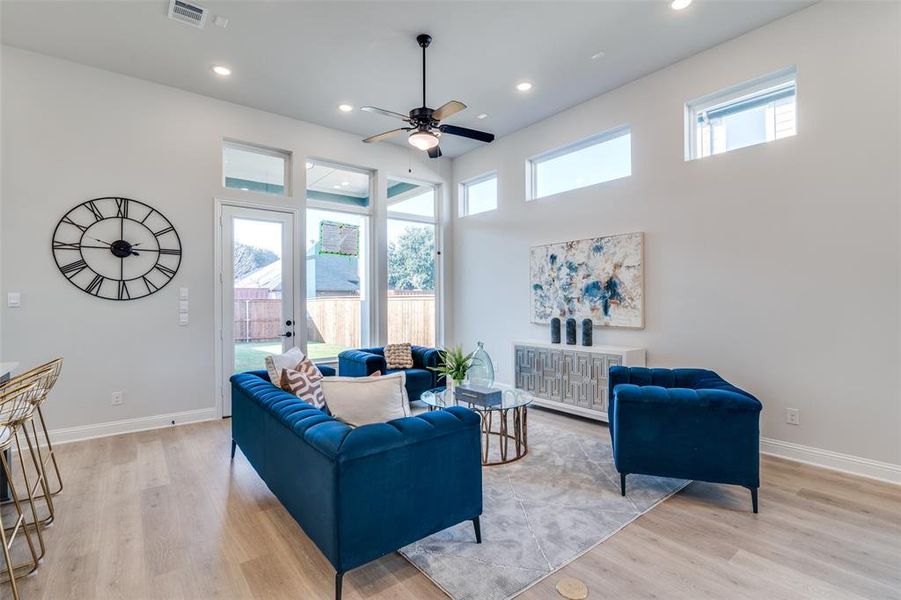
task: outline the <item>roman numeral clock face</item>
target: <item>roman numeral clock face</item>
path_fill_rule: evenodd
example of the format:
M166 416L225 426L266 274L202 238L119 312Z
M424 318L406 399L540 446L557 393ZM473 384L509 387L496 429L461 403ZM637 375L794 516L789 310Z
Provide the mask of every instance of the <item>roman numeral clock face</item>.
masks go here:
M148 296L163 288L175 275L180 265L182 252L179 236L171 223L160 212L141 202L125 198L105 197L88 201L73 208L59 222L54 232L52 246L55 261L62 274L73 284L85 292L98 297L114 300L132 300Z

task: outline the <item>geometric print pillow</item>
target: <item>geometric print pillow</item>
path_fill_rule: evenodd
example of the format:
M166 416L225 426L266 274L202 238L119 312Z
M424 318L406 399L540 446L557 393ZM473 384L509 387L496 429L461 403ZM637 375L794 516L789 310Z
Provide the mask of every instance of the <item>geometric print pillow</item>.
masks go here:
M283 369L281 375L279 383L282 389L291 393L320 410L326 405L320 382L323 376L309 359L305 358L295 369Z

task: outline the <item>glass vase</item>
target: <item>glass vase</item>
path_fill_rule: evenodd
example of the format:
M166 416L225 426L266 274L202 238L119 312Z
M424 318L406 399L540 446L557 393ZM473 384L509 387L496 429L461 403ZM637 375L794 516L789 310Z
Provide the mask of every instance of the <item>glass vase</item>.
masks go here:
M472 384L481 386L490 387L494 384L495 378L495 373L493 363L490 356L484 348L484 344L480 341L472 359L472 365L468 371L467 375L468 379Z

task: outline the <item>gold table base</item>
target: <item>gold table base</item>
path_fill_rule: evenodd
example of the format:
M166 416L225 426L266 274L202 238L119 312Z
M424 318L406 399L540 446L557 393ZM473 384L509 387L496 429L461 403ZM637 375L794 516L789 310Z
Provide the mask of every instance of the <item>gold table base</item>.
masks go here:
M527 405L512 408L500 409L492 409L471 404L467 407L478 413L481 419L481 428L482 446L481 453L483 466L494 466L512 463L528 455L527 410ZM490 461L489 457L492 444L492 440L496 440L499 450L500 460ZM498 425L496 430L494 424L494 414L498 415ZM442 407L430 406L429 410L438 410ZM512 413L512 431L510 427L510 413Z

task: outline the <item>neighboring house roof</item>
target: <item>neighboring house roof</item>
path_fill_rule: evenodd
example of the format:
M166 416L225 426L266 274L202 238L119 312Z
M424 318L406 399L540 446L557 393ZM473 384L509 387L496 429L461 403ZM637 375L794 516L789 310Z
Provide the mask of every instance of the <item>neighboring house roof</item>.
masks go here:
M318 247L310 250L307 255L308 267L308 277L311 270L315 275L315 291L319 293L350 292L359 292L360 284L357 258L332 255L321 255L316 252ZM234 283L236 288L263 288L272 291L281 291L281 280L282 268L280 259L252 272Z
M235 282L235 288L260 288L267 289L271 291L281 291L281 276L282 274L281 259L253 271Z

